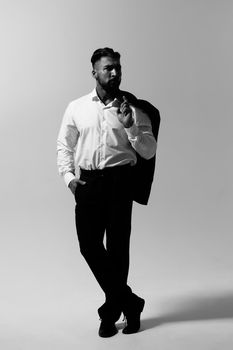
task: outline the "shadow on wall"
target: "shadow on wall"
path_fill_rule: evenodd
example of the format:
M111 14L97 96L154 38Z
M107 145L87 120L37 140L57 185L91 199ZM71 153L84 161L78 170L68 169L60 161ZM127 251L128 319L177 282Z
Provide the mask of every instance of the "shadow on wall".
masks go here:
M170 307L166 307L167 311L163 315L152 318L144 319L142 315L141 330L150 329L166 323L180 322L191 321L206 320L223 319L229 319L233 318L233 292L219 295L214 294L207 296L192 296L174 299L175 300L169 300Z

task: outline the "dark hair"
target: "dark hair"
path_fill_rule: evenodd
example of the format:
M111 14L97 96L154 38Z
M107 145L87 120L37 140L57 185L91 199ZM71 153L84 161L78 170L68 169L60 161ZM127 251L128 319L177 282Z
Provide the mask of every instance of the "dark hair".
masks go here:
M93 55L92 53L91 62L93 67L95 63L96 62L102 58L100 57L110 57L116 59L120 59L120 53L115 51L111 48L106 47L104 48L100 48L94 51Z

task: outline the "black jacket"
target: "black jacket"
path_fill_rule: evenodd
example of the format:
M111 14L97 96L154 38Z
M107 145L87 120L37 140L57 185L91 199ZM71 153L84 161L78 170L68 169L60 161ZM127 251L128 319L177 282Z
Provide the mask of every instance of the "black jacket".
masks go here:
M149 160L143 159L137 152L137 162L133 169L132 176L133 196L133 200L141 204L146 205L148 202L151 190L151 188L154 176L155 167L156 159L156 155ZM121 91L121 95L126 97L130 104L142 110L147 114L150 119L152 126L152 132L157 142L158 139L158 135L160 123L160 115L159 110L146 100L138 99L130 93L125 91Z

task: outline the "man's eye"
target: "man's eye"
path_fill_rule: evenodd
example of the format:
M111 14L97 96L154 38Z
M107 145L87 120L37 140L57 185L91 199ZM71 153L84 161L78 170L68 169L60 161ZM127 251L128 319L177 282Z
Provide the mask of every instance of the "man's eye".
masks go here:
M104 66L104 71L108 71L109 72L113 70L114 69L119 72L120 70L121 72L121 66L106 66L105 68Z

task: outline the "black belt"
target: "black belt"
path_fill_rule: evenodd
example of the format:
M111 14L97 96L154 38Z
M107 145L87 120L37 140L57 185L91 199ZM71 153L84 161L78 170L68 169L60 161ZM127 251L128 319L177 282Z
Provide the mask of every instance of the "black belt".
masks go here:
M116 174L121 172L125 172L130 170L133 167L129 164L125 164L125 165L118 166L106 167L102 169L87 170L82 168L80 168L81 172L81 176L82 174L85 176L106 176Z

